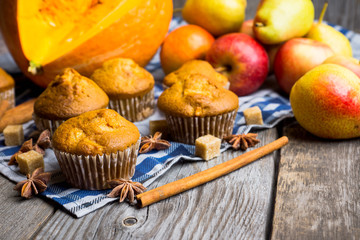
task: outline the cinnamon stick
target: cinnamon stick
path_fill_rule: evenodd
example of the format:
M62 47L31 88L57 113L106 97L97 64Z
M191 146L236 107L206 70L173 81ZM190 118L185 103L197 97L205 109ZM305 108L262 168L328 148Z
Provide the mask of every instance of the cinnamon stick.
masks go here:
M2 118L9 106L9 102L7 100L3 100L0 104L0 119Z
M235 158L225 162L203 171L190 176L167 184L162 186L140 194L136 196L139 207L144 207L177 194L185 191L213 180L221 176L225 175L246 165L276 150L280 148L288 143L288 138L284 136L266 145L261 147L245 153Z
M3 132L3 129L8 125L23 124L32 119L33 110L35 101L37 99L32 99L6 111L4 115L0 120L0 132Z

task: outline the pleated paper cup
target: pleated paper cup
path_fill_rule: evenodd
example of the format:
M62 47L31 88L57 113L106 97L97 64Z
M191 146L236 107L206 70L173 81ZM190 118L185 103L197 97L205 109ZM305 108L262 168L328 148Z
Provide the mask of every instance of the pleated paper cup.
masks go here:
M43 131L47 129L49 129L51 136L53 135L55 131L65 120L51 120L43 118L42 118L38 116L34 113L33 116L33 118L35 122L35 124L38 130L42 132Z
M154 90L152 89L151 91L147 93L143 96L141 96L125 99L110 99L109 104L109 109L112 109L116 111L122 116L128 120L132 122L141 121L147 118L153 114L155 102L154 99Z
M197 138L208 134L212 135L221 139L232 134L234 124L237 112L237 108L236 110L226 113L214 116L202 117L179 117L168 115L166 115L166 119L172 136L175 141L193 145Z
M14 88L11 88L11 89L3 91L4 92L0 92L0 102L4 100L7 100L9 103L9 108L13 108L15 105L15 95Z
M107 189L111 186L106 182L113 179L123 178L129 180L134 175L139 146L140 144L140 138L137 142L123 151L119 151L111 154L97 155L93 156L89 155L85 156L72 154L54 149L55 154L62 171L64 174L68 183L73 187L82 189L95 190Z

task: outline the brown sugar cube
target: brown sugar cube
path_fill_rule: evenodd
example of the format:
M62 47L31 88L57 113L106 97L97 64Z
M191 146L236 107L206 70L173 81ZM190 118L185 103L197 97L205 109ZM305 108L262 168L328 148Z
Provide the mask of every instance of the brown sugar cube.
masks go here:
M164 137L165 137L164 135L166 135L168 130L167 131L168 127L166 120L157 120L153 121L150 121L149 124L150 135L154 136L153 135L157 132L159 132L163 133L163 138Z
M200 157L204 159L205 160L209 160L220 155L221 139L218 138L211 135L206 135L196 139L195 144L195 155Z
M26 175L26 174L30 174L36 169L41 167L44 168L44 164L43 155L33 150L17 155L17 160L20 170L20 172Z
M245 119L247 125L263 125L262 113L261 112L260 108L257 106L246 109L246 110L243 111Z
M5 145L10 146L21 145L24 141L24 134L22 125L9 125L3 130L5 141Z

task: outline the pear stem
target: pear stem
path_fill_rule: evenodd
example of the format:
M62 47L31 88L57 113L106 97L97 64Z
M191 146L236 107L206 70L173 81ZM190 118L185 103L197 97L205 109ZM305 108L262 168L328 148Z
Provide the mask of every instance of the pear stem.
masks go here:
M254 23L255 27L263 27L266 25L264 23L260 22L256 22Z
M173 13L181 12L183 9L184 8L174 8L173 11Z
M325 2L321 13L319 19L319 24L321 24L325 14L328 6L328 2Z
M221 66L220 67L216 67L214 70L219 73L223 73L227 71L229 69L227 67Z

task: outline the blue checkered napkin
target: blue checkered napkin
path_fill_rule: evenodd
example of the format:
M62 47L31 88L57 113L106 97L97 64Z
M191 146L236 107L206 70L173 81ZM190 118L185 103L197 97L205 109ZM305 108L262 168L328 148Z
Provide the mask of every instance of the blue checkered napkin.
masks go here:
M252 127L259 128L271 128L282 119L293 116L289 102L278 94L271 90L261 90L249 96L239 98L240 107L236 119L234 133L245 133L250 131ZM41 194L57 202L77 217L81 217L117 199L106 197L110 190L91 191L72 188L65 183L53 151L47 148L45 156L45 167L46 171L52 171L56 173L53 177L52 181L47 190ZM131 180L141 182L147 187L160 176L166 172L172 165L178 162L181 158L189 160L202 160L194 156L195 146L175 142L171 142L171 148L160 151L152 151L146 154L142 154L138 156L135 174ZM10 179L17 182L26 178L18 172L18 166L7 166L10 156L19 150L19 146L11 147L4 147L3 139L3 135L0 135L1 146L0 149L0 171ZM259 106L262 110L265 124L260 126L246 126L242 112L243 110L253 106ZM148 125L150 120L161 119L165 118L157 108L155 114L145 121L135 123L138 127L142 135L148 135ZM25 135L29 135L35 128L34 122L32 121L24 125ZM162 91L161 85L157 84L155 87L155 97L158 98ZM225 151L230 145L223 144L221 151Z
M237 115L234 129L234 133L247 133L253 128L261 129L274 127L278 122L287 117L293 117L289 101L270 89L258 91L251 95L239 98L240 107ZM47 148L45 156L45 170L54 172L52 182L47 189L42 195L55 201L61 205L69 212L73 214L77 217L81 217L99 208L112 201L118 201L114 198L107 198L106 195L110 190L93 191L81 190L72 188L65 183L53 151ZM142 154L138 156L135 174L132 179L134 181L140 181L147 187L160 176L166 172L172 165L178 162L181 158L196 161L201 159L194 156L194 146L173 142L169 149L160 151L152 151L146 154ZM0 172L11 180L17 182L26 178L18 172L18 166L6 166L9 160L11 155L18 151L19 147L8 147L4 146L3 135L0 133ZM243 110L253 106L259 106L262 111L264 121L264 125L258 126L246 126L242 112ZM149 119L135 123L142 135L148 135L149 131L148 126L149 120L164 119L164 115L156 108L154 115ZM360 54L360 35L354 34L353 32L340 29L351 41L354 51L354 56L359 58ZM159 58L158 53L147 67L158 81L163 78L163 73L160 68ZM35 128L33 120L23 125L26 136ZM155 97L158 98L162 91L160 80L155 86ZM174 19L171 24L172 29L184 23L178 19ZM221 147L223 152L230 146L225 144ZM26 96L21 97L26 98Z

